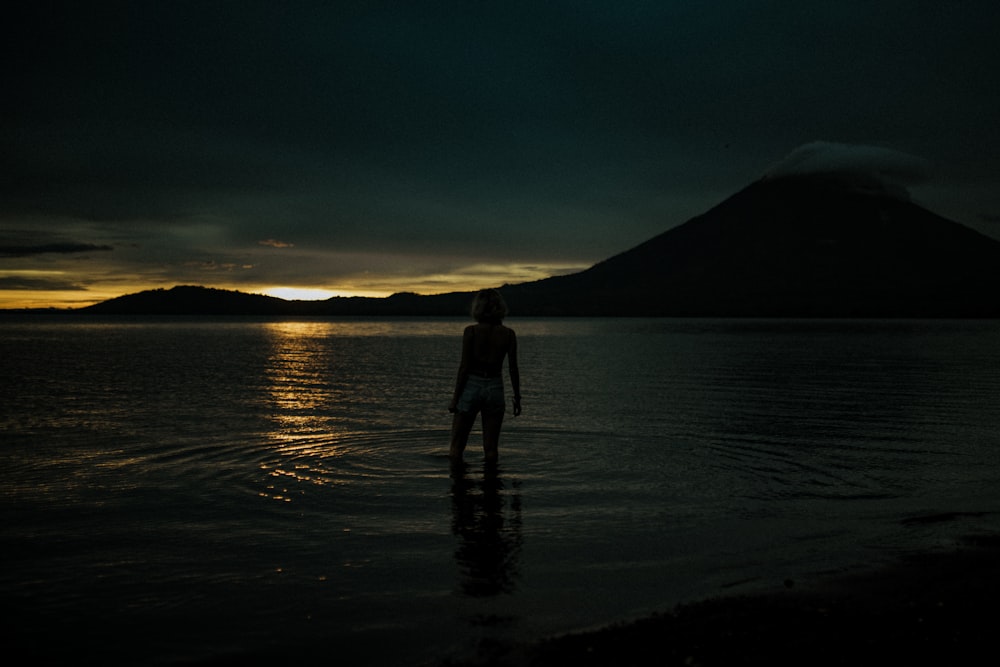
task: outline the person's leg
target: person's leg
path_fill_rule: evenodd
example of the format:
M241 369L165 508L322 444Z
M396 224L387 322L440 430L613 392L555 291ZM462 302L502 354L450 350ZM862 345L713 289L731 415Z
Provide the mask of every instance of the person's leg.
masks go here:
M498 450L500 433L504 417L504 410L498 410L482 411L483 444L486 463L496 464L498 458Z
M454 413L451 436L449 455L452 459L461 459L467 444L468 438L474 424L476 413L458 411Z

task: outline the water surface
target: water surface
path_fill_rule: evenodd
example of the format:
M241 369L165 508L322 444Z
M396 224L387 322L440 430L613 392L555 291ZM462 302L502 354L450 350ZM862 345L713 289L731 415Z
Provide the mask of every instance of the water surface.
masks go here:
M520 338L524 415L505 424L498 472L484 471L475 431L462 468L447 461L450 398L464 321L449 319L109 319L6 316L0 323L0 406L3 560L0 588L14 614L11 630L41 654L153 665L245 653L318 658L349 665L408 664L467 651L481 638L524 639L620 620L710 595L753 590L889 560L903 550L948 545L960 533L995 529L1000 502L997 425L1000 421L1000 323L991 321L845 321L618 319L511 319ZM912 521L953 512L953 522Z

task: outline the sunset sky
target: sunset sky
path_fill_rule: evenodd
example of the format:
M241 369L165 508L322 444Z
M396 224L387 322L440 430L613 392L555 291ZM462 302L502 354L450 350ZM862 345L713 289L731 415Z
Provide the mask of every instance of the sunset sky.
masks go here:
M700 214L759 177L804 145L862 167L868 159L902 173L917 203L997 238L1000 234L1000 6L995 0L769 1L545 2L133 1L123 2L34 2L6 9L3 25L4 82L0 144L0 307L83 305L142 289L195 284L291 297L467 290L580 270Z

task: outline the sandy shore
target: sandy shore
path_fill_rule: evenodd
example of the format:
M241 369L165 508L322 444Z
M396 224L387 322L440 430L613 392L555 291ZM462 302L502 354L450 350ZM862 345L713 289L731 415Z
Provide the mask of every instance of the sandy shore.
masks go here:
M967 537L954 550L907 556L893 567L812 584L807 587L788 582L782 589L748 596L725 597L687 605L647 619L595 631L552 638L527 646L483 645L476 656L441 663L453 667L512 667L656 665L713 666L744 665L794 665L798 666L853 665L971 665L995 663L996 638L1000 633L1000 536Z

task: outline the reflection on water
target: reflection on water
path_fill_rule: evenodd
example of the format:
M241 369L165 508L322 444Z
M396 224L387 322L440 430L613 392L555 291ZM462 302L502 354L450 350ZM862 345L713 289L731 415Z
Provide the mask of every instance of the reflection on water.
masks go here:
M336 418L329 410L343 400L343 394L330 380L332 361L327 340L329 324L320 322L293 322L267 322L265 329L271 343L264 374L264 393L271 405L267 415L274 426L267 435L275 444L279 458L263 461L262 467L271 480L261 495L285 502L293 500L288 488L302 482L323 485L332 483L334 471L324 464L324 460L339 455Z
M513 593L520 577L520 561L522 542L522 525L520 485L516 480L505 482L496 466L487 466L481 477L470 475L468 465L456 462L452 467L452 494L453 512L452 533L460 539L455 555L460 577L459 585L462 592L471 597L486 597Z

